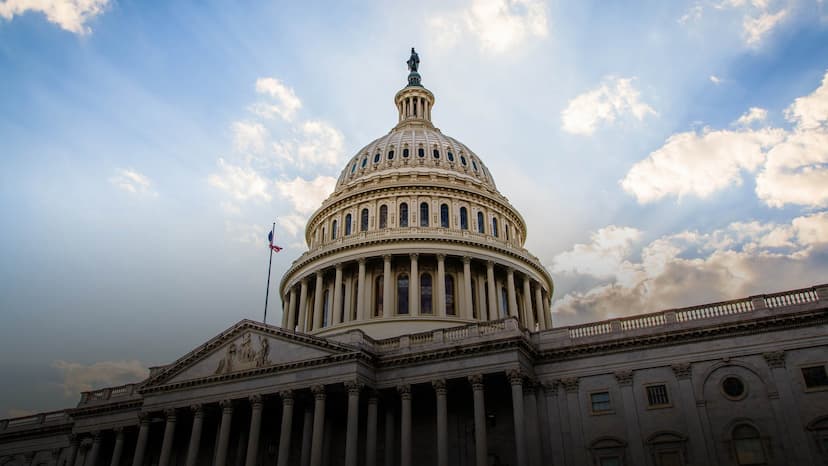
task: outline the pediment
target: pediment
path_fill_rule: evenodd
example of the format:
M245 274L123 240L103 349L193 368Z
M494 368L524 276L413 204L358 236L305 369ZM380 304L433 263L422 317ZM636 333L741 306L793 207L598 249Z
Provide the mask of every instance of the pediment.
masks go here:
M303 334L298 334L251 321L244 320L168 366L148 382L147 387L227 375L248 372L288 364L294 364L358 351L346 345L321 338Z

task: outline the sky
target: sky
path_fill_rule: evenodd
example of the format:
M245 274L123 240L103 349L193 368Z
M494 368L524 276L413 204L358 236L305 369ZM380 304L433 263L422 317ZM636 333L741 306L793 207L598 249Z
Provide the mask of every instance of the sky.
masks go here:
M242 2L99 0L0 0L0 374L0 418L75 406L80 391L142 380L150 366L168 364L243 318L262 320L268 259L267 232L276 221L276 243L285 249L274 256L269 322L280 322L279 279L304 250L304 222L329 193L345 161L396 124L395 92L406 84L409 47L417 47L423 84L435 94L434 125L469 146L487 163L501 191L523 215L528 225L527 247L548 268L555 282L553 322L561 326L828 283L828 5L822 0L603 1L467 0L405 2Z

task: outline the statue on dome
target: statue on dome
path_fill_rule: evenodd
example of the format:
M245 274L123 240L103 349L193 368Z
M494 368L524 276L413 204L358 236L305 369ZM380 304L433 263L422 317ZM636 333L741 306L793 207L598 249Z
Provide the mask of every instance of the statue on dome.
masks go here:
M410 72L417 72L420 60L413 46L411 49L411 53L410 57L407 61L408 68Z

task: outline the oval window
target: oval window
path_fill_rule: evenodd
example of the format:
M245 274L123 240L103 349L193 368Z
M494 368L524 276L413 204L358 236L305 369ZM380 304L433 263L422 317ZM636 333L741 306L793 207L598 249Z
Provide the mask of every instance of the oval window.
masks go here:
M433 152L433 156L435 159L439 159L440 157L440 153L438 149L434 149Z
M405 158L408 158L409 156L409 149L405 148L403 151L403 155L401 155Z
M394 156L394 151L392 150L388 152L387 156L388 160L393 160Z
M423 158L425 155L424 149L423 148L419 148L418 151L418 156L421 158Z
M374 157L373 163L378 163L380 159L381 158L380 153L376 153Z
M362 168L365 168L367 164L367 156L363 158L361 165Z
M743 398L745 396L746 388L744 382L740 378L733 376L729 376L722 379L721 386L723 392L728 398L736 400Z
M447 152L447 157L449 161L453 162L454 160L454 156L452 152L450 151Z
M467 161L465 157L466 156L461 155L460 158L461 163L463 166L467 166Z

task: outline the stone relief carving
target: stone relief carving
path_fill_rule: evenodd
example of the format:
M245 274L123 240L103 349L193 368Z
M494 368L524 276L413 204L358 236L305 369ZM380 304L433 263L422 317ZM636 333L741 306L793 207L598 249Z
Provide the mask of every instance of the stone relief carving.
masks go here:
M263 336L259 336L259 346L258 350L254 350L252 343L252 336L250 332L246 332L242 337L240 344L233 342L228 345L224 359L220 361L214 373L216 375L228 374L228 373L262 367L272 364L269 358L269 341L267 337Z

